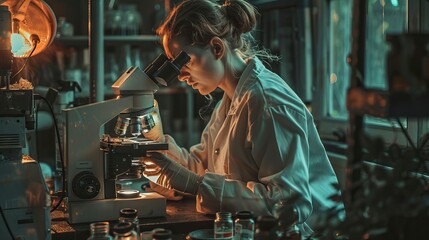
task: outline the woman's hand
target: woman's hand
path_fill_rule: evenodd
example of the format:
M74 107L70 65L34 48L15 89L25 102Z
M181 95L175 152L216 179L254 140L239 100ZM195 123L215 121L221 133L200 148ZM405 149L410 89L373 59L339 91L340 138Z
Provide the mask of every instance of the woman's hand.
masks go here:
M198 188L202 181L203 177L193 172L159 152L149 152L143 160L145 167L144 174L149 180L153 181L162 186L166 188L173 189L178 191L195 195L197 194ZM154 178L155 176L159 176L158 178Z

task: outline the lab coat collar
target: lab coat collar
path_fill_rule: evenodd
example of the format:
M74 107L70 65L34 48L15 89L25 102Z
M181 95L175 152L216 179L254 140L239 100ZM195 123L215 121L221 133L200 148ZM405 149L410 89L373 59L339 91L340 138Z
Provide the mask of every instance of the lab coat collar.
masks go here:
M228 112L228 115L234 115L237 108L237 105L241 100L242 95L246 92L250 85L252 85L259 74L261 72L265 69L264 65L262 63L257 57L252 57L254 58L250 58L246 59L247 65L245 69L240 77L234 93L233 99L231 101L231 105ZM225 100L229 100L225 93L222 102L228 102Z

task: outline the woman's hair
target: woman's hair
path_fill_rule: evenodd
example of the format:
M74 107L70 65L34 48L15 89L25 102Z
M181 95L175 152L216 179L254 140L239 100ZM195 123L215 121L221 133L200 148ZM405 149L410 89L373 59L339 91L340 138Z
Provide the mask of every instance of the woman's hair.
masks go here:
M175 39L179 39L186 44L193 44L199 46L206 46L214 36L221 38L229 49L238 53L244 59L256 56L268 61L279 60L279 57L272 55L266 49L258 48L251 33L256 26L258 13L254 6L244 0L224 0L224 4L219 4L218 1L208 0L185 0L171 10L168 16L156 31L158 35L168 40ZM201 108L199 112L200 117L207 123L214 108L215 104L215 99L209 94L205 96L207 101L207 105ZM230 70L235 75L235 69Z
M224 4L220 4L216 1L206 0L186 0L171 10L168 16L156 31L158 35L171 39L175 38L183 40L188 44L193 44L201 46L207 45L212 38L216 36L222 39L231 50L237 51L244 58L258 56L267 60L277 60L278 57L271 55L266 49L258 49L253 45L254 41L251 31L255 28L257 20L257 11L254 6L244 0L225 0Z

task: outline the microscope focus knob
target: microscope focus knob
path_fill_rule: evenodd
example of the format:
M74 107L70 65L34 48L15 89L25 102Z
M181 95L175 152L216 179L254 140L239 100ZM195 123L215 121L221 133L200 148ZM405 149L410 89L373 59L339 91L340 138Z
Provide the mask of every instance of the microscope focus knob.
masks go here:
M96 197L100 191L100 184L99 180L95 177L93 173L88 171L83 171L85 172L81 172L74 177L72 181L72 189L75 195L80 198L85 199L90 199Z

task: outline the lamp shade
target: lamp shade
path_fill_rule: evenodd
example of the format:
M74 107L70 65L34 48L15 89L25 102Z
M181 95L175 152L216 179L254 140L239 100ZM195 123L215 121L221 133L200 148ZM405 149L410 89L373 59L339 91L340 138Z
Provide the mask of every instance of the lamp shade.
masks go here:
M12 44L12 52L15 57L28 57L34 46L31 36L37 36L40 41L32 54L32 56L36 55L44 50L51 44L56 34L57 25L55 15L50 7L43 0L6 0L1 4L8 6L9 10L12 14L12 34L11 38Z

